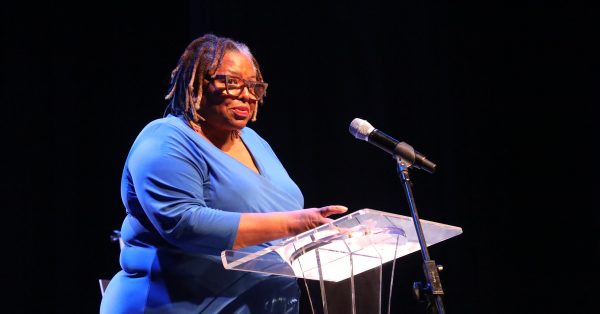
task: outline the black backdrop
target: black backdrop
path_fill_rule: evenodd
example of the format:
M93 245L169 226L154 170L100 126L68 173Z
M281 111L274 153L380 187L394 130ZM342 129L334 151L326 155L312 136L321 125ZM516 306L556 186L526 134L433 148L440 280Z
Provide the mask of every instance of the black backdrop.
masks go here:
M422 218L463 227L464 234L429 248L433 259L446 267L441 274L448 313L582 313L595 308L594 291L598 281L599 211L596 157L598 113L597 7L523 1L513 4L496 1L425 1L390 4L378 1L355 3L270 3L246 1L206 2L183 1L175 3L103 3L2 5L2 92L4 149L3 246L4 307L19 313L96 313L101 299L97 279L111 277L118 267L118 246L108 240L111 231L119 228L124 212L119 193L119 182L124 158L136 134L147 122L162 115L169 74L187 43L207 31L245 41L259 61L270 87L267 99L252 127L267 139L303 191L307 207L344 203L352 211L367 207L405 215L409 213L392 158L375 147L353 138L346 129L354 117L366 119L380 130L409 143L439 165L435 175L412 171L416 201ZM412 281L423 280L418 252L400 259L396 273L393 313L420 313L409 292Z

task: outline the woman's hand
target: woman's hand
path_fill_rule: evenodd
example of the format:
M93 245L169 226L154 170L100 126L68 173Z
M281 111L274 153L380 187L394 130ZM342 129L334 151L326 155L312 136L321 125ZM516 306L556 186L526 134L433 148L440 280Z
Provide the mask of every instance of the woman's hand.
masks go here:
M339 205L332 205L319 208L310 208L286 212L256 213L243 213L241 216L237 234L233 248L236 249L282 238L293 236L312 229L319 226L334 221L329 216L336 214L341 214L347 211L347 207Z
M344 206L338 205L331 205L319 208L309 208L290 212L292 215L289 228L290 233L289 236L296 235L332 221L334 220L328 217L332 215L345 213L348 209Z

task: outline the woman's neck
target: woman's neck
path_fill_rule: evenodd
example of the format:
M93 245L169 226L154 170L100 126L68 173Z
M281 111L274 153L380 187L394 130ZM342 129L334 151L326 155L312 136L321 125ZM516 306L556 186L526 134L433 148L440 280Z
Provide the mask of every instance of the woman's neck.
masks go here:
M226 130L213 128L205 123L200 124L189 122L194 130L200 135L209 141L218 148L224 151L228 151L231 146L240 139L240 130Z

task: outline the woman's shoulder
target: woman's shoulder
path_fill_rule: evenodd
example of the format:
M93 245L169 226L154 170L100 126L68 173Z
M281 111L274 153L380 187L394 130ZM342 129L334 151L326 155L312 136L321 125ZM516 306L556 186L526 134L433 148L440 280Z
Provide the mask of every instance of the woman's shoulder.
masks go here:
M193 134L193 130L189 127L181 117L173 116L169 115L169 116L161 118L156 119L146 124L140 133L138 137L150 137L157 138L155 137L172 138L186 138Z
M247 126L242 129L242 137L246 140L250 140L264 144L268 145L267 141L253 129Z
M254 130L251 128L247 126L242 129L242 135L250 136L255 137L261 138L259 134Z
M245 142L247 142L254 143L263 147L268 151L272 153L273 153L271 146L266 139L265 139L254 130L251 128L246 126L242 131L242 136Z
M143 158L148 163L156 162L163 163L172 159L188 159L200 162L200 155L204 153L196 139L197 135L186 123L182 118L175 116L167 116L167 117L156 119L146 124L133 143L130 154Z
M143 130L150 129L157 129L161 128L172 129L176 129L180 130L184 128L190 128L185 123L185 122L182 118L178 116L169 115L165 117L158 118L147 123Z
M194 131L186 124L184 120L179 117L173 116L167 116L167 117L156 119L147 123L139 133L133 143L133 147L137 147L141 145L145 147L151 147L156 150L163 151L168 148L176 148L181 149L194 145Z

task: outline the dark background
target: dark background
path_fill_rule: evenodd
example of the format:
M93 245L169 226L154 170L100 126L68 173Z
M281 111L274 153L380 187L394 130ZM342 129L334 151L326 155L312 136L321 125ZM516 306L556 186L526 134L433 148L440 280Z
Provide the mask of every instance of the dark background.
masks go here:
M307 208L342 203L354 211L366 207L410 216L393 160L388 154L349 135L347 126L356 116L367 120L377 128L411 145L439 165L434 176L413 170L414 194L421 218L462 227L463 234L429 248L433 259L446 267L441 276L447 313L587 313L596 308L598 277L599 185L595 154L598 130L598 7L564 2L438 1L382 2L313 2L189 1L157 3L110 2L67 4L53 2L41 4L2 5L2 124L4 168L3 229L3 307L10 313L97 313L100 300L98 278L109 278L118 270L118 245L109 241L111 231L119 228L124 212L119 193L121 170L130 145L145 123L162 116L169 76L186 44L207 31L246 42L261 65L270 90L257 122L250 125L268 140L304 194ZM411 282L422 279L420 254L414 253L397 261L392 313L421 313L411 294Z

